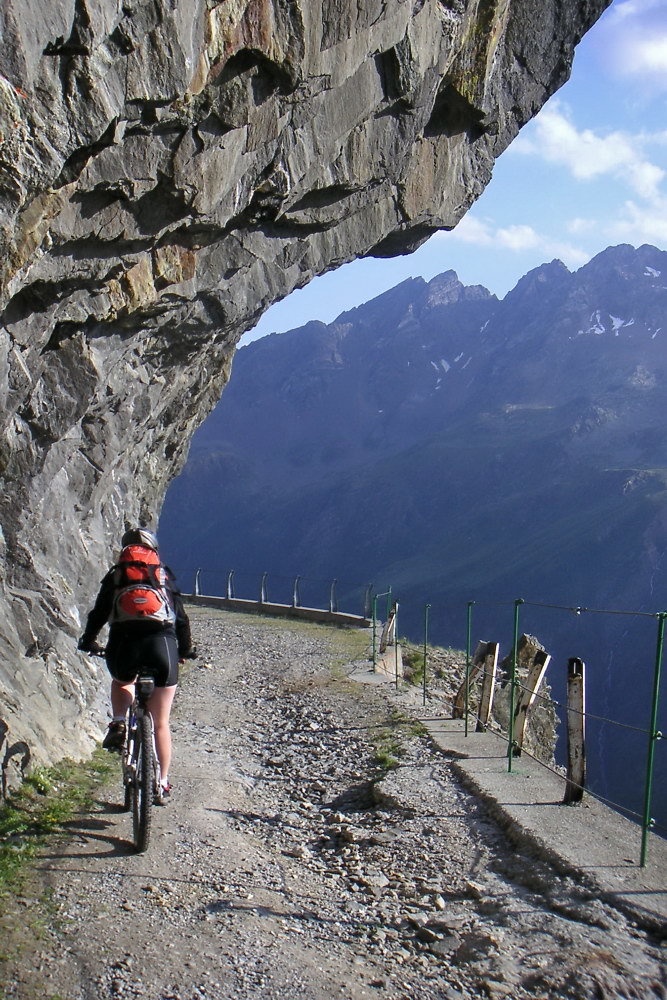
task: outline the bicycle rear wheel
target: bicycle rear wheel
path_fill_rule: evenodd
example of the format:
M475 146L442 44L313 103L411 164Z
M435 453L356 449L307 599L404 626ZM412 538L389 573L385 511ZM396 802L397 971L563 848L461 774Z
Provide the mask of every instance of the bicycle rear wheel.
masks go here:
M134 770L133 764L135 759L136 735L136 719L131 711L128 717L128 732L122 760L123 794L123 811L127 812L131 810L133 806Z
M147 848L149 843L153 800L153 780L154 770L152 728L150 716L146 713L137 720L136 772L132 795L133 831L135 848L138 853L144 852Z

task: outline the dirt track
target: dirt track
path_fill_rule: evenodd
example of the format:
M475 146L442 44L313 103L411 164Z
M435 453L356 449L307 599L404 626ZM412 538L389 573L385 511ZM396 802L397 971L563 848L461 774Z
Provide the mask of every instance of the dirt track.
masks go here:
M57 848L42 855L36 890L48 890L48 921L37 941L30 940L39 910L33 899L17 900L16 914L29 929L5 989L7 998L81 1000L140 997L144 1000L280 1000L381 997L450 1000L484 997L590 1000L667 998L664 950L616 912L538 860L517 855L482 807L453 780L447 760L434 752L411 722L419 713L415 695L346 681L351 661L363 655L363 636L314 626L268 622L197 609L192 622L202 659L184 675L175 710L174 801L156 813L149 853L137 857L129 852L130 819L118 811L119 781L105 790L93 815L83 816ZM393 755L401 766L387 770Z

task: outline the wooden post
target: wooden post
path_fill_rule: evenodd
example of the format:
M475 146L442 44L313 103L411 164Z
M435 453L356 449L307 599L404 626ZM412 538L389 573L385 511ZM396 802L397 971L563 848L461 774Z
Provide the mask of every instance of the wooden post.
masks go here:
M380 653L386 652L388 646L394 644L395 640L395 631L396 605L395 603L390 611L386 622L383 628L380 639L379 648Z
M482 671L484 666L484 661L489 643L483 641L479 641L474 652L468 679L468 688L470 690ZM452 718L459 719L464 717L466 701L466 681L464 679L454 700L452 712Z
M568 663L567 704L567 780L563 804L579 803L583 797L586 779L585 752L585 664L580 658L569 658Z
M514 731L515 749L515 755L520 755L523 745L527 723L528 711L534 702L552 656L542 650L538 650L535 654L525 682L520 689L515 715Z
M476 731L485 732L490 720L493 705L499 650L499 644L495 642L488 642L484 658L482 684Z

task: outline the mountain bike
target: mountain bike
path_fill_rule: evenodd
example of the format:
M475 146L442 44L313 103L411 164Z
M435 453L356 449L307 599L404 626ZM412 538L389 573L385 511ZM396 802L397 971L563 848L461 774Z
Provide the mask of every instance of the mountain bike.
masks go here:
M156 751L152 717L146 705L155 688L154 677L140 675L135 684L135 695L128 717L126 740L123 752L122 771L124 790L124 809L132 812L134 846L137 853L145 852L149 844L153 804L162 804L162 791L160 766Z
M163 793L160 766L156 750L153 720L147 705L155 687L154 677L147 675L139 675L135 683L135 695L126 720L126 735L122 753L122 776L124 793L123 810L132 812L134 846L137 853L145 852L149 844L153 804L163 805ZM104 658L106 652L101 646L90 650L91 655Z

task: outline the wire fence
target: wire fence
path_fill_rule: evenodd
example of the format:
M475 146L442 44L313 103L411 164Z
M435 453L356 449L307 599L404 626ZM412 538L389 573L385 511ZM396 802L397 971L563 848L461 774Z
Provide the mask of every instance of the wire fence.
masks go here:
M336 579L327 579L268 572L237 571L233 569L207 568L198 567L179 571L179 576L192 581L192 594L198 596L216 596L239 600L297 608L312 608L352 614L370 620L374 590L372 583L362 584Z
M658 726L659 706L666 612L654 612L597 608L517 599L513 601L468 602L466 622L465 731L467 736L469 721L493 731L507 743L508 772L512 770L514 756L522 752L574 788L638 822L641 827L641 867L646 863L649 832L667 833L667 827L652 815L657 746L664 736ZM643 633L638 654L643 664L629 710L646 712L647 725L638 724L636 719L617 719L601 710L587 711L557 695L566 686L556 658L549 661L541 691L527 686L519 672L518 649L526 618L529 614L531 631L541 631L543 623L533 618L544 612L569 615L567 628L559 630L561 635L587 616L603 616L616 621L624 619L642 622ZM327 609L356 615L372 622L372 660L376 663L380 618L392 614L397 621L398 604L390 586L377 594L372 584L356 584L341 580L272 573L242 572L201 567L189 570L194 595L218 596L296 608ZM524 747L518 747L514 730L522 696L524 702L550 704L562 722L576 715L587 728L586 748L593 746L601 758L616 760L633 763L631 778L633 803L618 800L586 780L581 784L561 766L549 763ZM494 611L493 625L498 628L498 613L512 612L512 640L510 653L503 661L510 674L502 683L509 685L510 693L507 731L495 720L484 719L470 706L472 635L480 611ZM438 606L427 602L423 606L423 702L437 694L428 690L428 643L431 610ZM593 692L604 708L612 680L611 659L604 686L594 674ZM648 619L657 624L657 637L653 631L653 648L650 652L646 641ZM626 734L625 740L601 736L601 726ZM638 760L645 758L643 781L637 781ZM652 673L650 698L646 689L646 673ZM628 734L642 742L628 747ZM660 775L667 769L665 759L660 760ZM646 671L646 660L652 658L652 671ZM590 737L590 724L599 727ZM581 636L574 636L573 641L581 641ZM562 758L562 746L556 751ZM489 627L489 619L481 627Z
M486 606L513 608L513 640L510 655L510 707L508 732L501 732L496 724L493 729L508 743L508 770L512 770L512 760L518 751L513 732L518 700L523 693L531 699L548 703L560 714L561 721L572 716L579 716L583 742L584 726L592 722L604 727L641 737L645 759L643 781L637 781L641 752L635 744L629 754L627 740L614 738L627 767L631 767L635 793L641 792L641 809L632 807L586 785L576 787L616 810L637 820L642 827L640 865L645 866L649 832L667 832L667 825L658 822L653 815L653 797L656 766L656 750L664 735L658 725L665 624L667 613L610 609L600 609L519 600ZM590 712L573 704L526 686L518 671L519 636L528 634L520 628L522 615L526 618L527 608L572 613L578 618L584 615L601 615L643 620L645 631L648 618L655 623L657 631L651 630L653 644L651 670L647 669L647 648L642 650L644 668L641 672L642 688L646 690L648 677L652 680L649 703L642 706L649 724L642 725L595 711ZM471 647L473 628L473 610L479 606L471 600L467 607L466 638L466 726L467 731L469 705L467 697L470 683ZM537 760L544 767L564 778L564 773L522 748L523 752ZM550 682L558 670L558 663L553 660L549 663ZM478 713L472 713L475 723L484 723ZM662 770L665 764L664 759L660 761ZM567 782L572 783L572 777L568 775ZM606 747L611 741L605 740Z
M637 822L641 825L640 866L646 863L648 836L650 832L667 834L667 823L661 823L652 814L654 802L655 752L664 735L658 725L658 715L666 612L655 612L592 608L519 600L482 603L469 602L466 629L465 731L467 736L469 721L482 729L492 731L507 743L508 771L512 770L513 758L521 752L565 782L571 792L574 788ZM559 659L547 657L549 692L540 691L525 685L518 671L517 652L521 639L528 636L521 630L520 611L535 609L568 613L578 620L587 615L608 616L615 619L626 618L641 621L645 639L650 639L654 645L638 651L638 659L643 665L642 677L644 682L652 672L652 690L646 690L646 684L634 685L640 693L627 710L642 710L649 721L647 726L616 718L598 711L579 710L573 704L553 695L551 686L563 686L559 673ZM637 808L592 786L588 778L580 785L562 765L553 765L522 746L518 749L513 730L522 694L531 704L535 701L551 706L558 715L561 723L571 715L580 716L582 731L592 723L642 740L640 745L628 745L628 739L594 740L600 753L608 754L612 745L624 766L617 771L628 772L633 794L643 800ZM510 661L509 676L500 685L510 684L509 728L503 729L497 720L490 720L480 715L480 704L473 711L469 702L471 687L477 681L470 681L473 624L472 609L482 608L513 612L511 652L503 662ZM426 602L423 606L423 636L421 641L413 633L413 641L423 648L423 702L438 695L428 688L428 640L432 605ZM662 787L667 776L667 760L660 760ZM657 625L657 638L653 629L646 630L649 619ZM645 773L638 776L643 764ZM564 798L564 802L577 800Z

